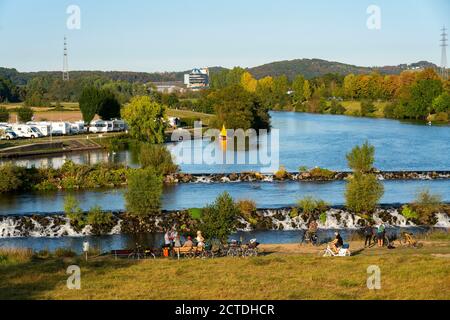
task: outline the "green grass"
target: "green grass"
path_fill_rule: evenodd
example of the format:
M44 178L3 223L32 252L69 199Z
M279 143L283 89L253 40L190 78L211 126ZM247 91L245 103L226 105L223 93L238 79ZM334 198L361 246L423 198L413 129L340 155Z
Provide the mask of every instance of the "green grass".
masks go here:
M343 101L341 104L346 110L345 114L348 115L354 115L356 111L357 112L361 112L361 101L347 100L347 101ZM379 118L384 117L384 108L387 104L387 102L379 102L375 101L374 104L377 110L374 112L374 116Z
M427 244L423 249L398 248L393 250L383 249L370 249L352 257L344 258L324 258L314 254L290 254L274 253L252 259L231 258L180 260L157 259L140 261L116 260L108 258L99 258L86 262L81 258L35 258L0 264L0 299L450 299L450 291L446 289L450 280L450 270L449 265L450 245L442 242L432 246ZM67 276L66 268L73 264L79 265L81 269L81 290L67 290L66 285ZM375 264L381 268L381 290L368 290L366 285L367 277L367 267Z

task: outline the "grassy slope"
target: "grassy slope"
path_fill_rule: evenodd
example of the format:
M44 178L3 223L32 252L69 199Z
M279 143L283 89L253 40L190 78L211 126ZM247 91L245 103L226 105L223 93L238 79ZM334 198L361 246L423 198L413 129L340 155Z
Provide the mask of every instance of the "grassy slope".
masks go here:
M209 260L149 260L136 262L98 258L86 263L75 258L36 260L0 263L0 299L449 299L450 267L449 269L450 242L428 243L421 249L399 248L394 250L382 249L368 249L355 256L348 258L323 258L314 253L277 252L261 257L249 259L222 258ZM72 264L79 264L81 268L82 290L68 290L65 285L66 279L65 268ZM378 265L381 269L381 290L368 290L366 286L368 265Z

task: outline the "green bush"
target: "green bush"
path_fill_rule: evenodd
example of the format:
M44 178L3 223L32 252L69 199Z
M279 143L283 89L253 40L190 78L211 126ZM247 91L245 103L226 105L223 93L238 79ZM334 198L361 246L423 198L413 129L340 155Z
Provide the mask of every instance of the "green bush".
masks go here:
M316 213L320 214L326 211L328 207L328 204L324 201L320 199L317 199L311 196L307 196L302 199L298 201L298 206L302 211L304 214L309 215Z
M384 193L384 187L377 179L375 175L371 174L365 174L357 173L348 179L345 195L347 208L356 213L363 214L373 213L375 210L379 200L380 200Z
M316 179L321 179L330 180L334 178L335 174L335 172L327 169L319 168L321 167L316 167L309 171L309 172L311 176L312 177Z
M295 207L293 207L290 212L290 214L289 214L291 219L294 219L298 217L299 215L298 209Z
M9 116L10 114L7 108L5 107L0 106L0 122L8 122L9 120Z
M404 206L402 209L401 213L406 219L415 220L419 218L419 217L418 213L414 211L408 206Z
M374 158L375 152L375 147L371 145L366 141L361 147L359 146L354 147L351 152L346 155L347 160L348 162L348 166L355 172L364 173L369 172L373 170L373 165L375 157Z
M69 218L71 226L78 232L82 230L86 225L87 223L85 214L79 206L79 201L72 195L67 195L64 200L64 211L65 215Z
M224 192L216 198L215 202L209 205L203 209L201 229L202 233L207 240L218 240L225 244L230 234L236 231L237 219L240 215L240 210L236 203L234 202L232 197L226 192Z
M126 208L129 214L133 216L142 217L154 216L160 214L160 207L162 191L162 177L153 168L149 167L149 168L136 170L128 172L128 188L125 194Z
M151 167L155 169L155 171L162 175L166 175L175 173L180 169L173 161L171 153L167 149L164 145L141 144L139 159L142 168L146 168Z
M109 212L103 212L100 206L95 206L89 209L87 216L87 224L92 227L92 233L97 235L109 233L114 225L114 221L113 214Z
M200 220L202 216L202 209L200 208L192 208L188 210L188 212L191 218L196 220Z
M440 195L432 194L428 189L424 189L418 193L414 202L410 205L413 210L419 215L418 219L419 223L430 225L428 224L434 224L435 222L434 220L435 214L441 211L443 207L442 199Z
M4 193L17 191L22 189L23 185L23 178L26 173L26 169L21 167L15 166L11 164L5 164L0 166L0 174L1 178L0 189L0 193Z
M368 116L372 114L376 111L376 108L373 102L368 100L366 100L361 102L361 115L364 116Z
M33 116L33 110L29 107L24 106L17 109L17 114L19 121L24 123L32 120Z
M319 217L319 221L323 224L325 224L327 220L327 216L326 212L322 212Z

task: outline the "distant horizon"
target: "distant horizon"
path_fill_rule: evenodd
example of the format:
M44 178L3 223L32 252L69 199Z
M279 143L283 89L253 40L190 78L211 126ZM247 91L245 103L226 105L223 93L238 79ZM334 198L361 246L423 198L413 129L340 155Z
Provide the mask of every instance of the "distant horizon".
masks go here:
M295 59L276 60L252 66L242 66L238 65L229 67L221 65L209 66L193 66L183 69L174 70L156 71L144 71L124 69L81 69L73 70L69 68L69 72L125 72L148 73L174 73L183 72L191 70L195 68L222 68L231 69L235 67L240 67L244 69L249 69L273 63L281 62L285 61L306 60L321 60L333 63L342 63L342 64L365 68L372 68L393 67L401 65L409 65L420 62L427 62L432 63L434 62L423 60L417 60L415 61L396 64L378 65L367 66L365 65L358 65L335 60L330 60L319 58L293 58ZM2 68L10 69L14 69L21 73L27 73L50 72L62 72L62 70L35 70L31 71L25 70L21 70L12 66L0 66Z

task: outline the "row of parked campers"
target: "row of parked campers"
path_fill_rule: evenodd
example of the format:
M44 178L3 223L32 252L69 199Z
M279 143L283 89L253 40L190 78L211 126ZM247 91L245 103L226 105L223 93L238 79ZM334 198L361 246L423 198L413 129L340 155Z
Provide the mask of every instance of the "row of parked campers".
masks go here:
M31 138L31 139L53 135L53 136L62 135L73 135L87 132L87 128L82 120L75 122L28 122L25 124L14 124L0 123L0 138L3 139L10 140L20 138ZM97 120L90 123L90 133L101 133L125 131L127 128L125 122L122 120L113 120L109 121Z

